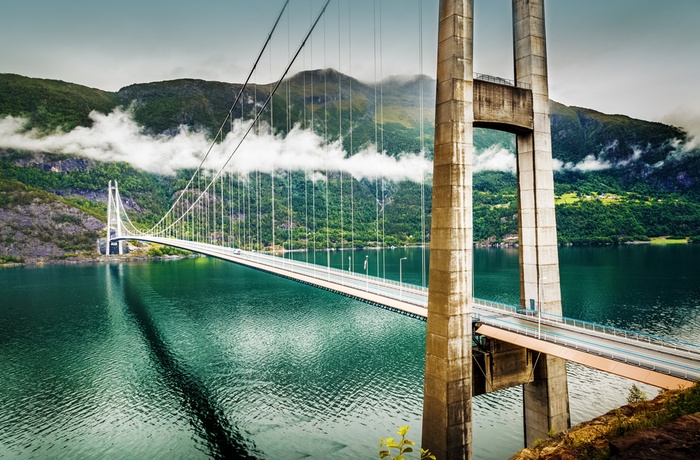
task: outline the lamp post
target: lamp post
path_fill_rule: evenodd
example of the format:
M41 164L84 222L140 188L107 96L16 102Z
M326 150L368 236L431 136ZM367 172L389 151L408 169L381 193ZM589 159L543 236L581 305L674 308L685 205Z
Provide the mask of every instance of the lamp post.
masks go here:
M366 273L366 289L368 292L368 281L369 283L368 276L368 255L366 255L366 260L365 258L364 266Z
M407 257L403 257L399 259L400 273L400 300L402 300L402 292L403 288L402 279L402 262L407 259Z
M351 256L348 256L348 272L351 272Z
M538 284L538 339L541 339L541 318L542 298L542 286L543 282L547 280L547 277L541 277L540 281Z

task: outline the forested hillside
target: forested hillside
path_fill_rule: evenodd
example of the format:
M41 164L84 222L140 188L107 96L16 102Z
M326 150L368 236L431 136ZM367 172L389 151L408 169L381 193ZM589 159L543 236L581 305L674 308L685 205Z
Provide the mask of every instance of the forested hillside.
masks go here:
M86 137L110 134L94 131L98 113L106 116L120 109L126 122L136 122L133 136L162 143L184 131L215 138L241 85L197 80L182 80L132 85L113 93L69 83L0 74L0 221L24 218L25 225L13 224L14 234L4 230L0 247L0 257L38 258L17 242L26 234L50 237L30 228L46 227L50 222L37 223L36 210L24 207L32 196L48 206L74 209L55 219L87 225L94 232L90 217L105 220L106 183L116 179L134 220L144 225L151 224L168 208L193 171L153 174L114 159L88 156L92 150L79 143L63 143L59 150L47 140L58 134L79 132ZM559 239L561 243L611 243L663 236L696 237L700 234L700 155L680 128L551 103ZM329 69L301 73L284 82L261 118L281 137L292 128L309 129L331 141L341 138L345 151L354 154L369 147L395 157L418 152L423 144L427 157L432 157L434 82L426 77L388 79L378 85L364 83ZM309 242L330 239L333 246L421 243L421 185L413 181L381 181L382 170L374 178L352 179L348 173L329 172L327 233L324 181L310 182L302 172L275 175L276 245L303 247ZM475 136L474 219L476 241L494 243L517 240L517 212L512 135L478 129ZM232 118L247 120L269 95L270 85L248 86ZM264 193L252 208L260 209L261 245L270 245L272 196ZM63 251L46 251L46 260L94 250L91 235ZM233 226L248 224L235 198L225 202L227 217ZM430 182L424 189L427 232L430 224ZM231 180L230 191L246 194L252 185ZM263 190L272 189L270 174L258 174L258 186ZM316 221L309 219L309 200L316 196Z

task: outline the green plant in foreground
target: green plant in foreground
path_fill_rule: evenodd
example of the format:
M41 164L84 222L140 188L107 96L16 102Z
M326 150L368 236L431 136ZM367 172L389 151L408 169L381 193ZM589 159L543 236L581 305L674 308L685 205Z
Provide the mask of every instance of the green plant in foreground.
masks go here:
M405 460L406 458L404 454L412 453L413 451L414 442L410 441L405 437L409 429L409 426L404 426L399 429L397 433L402 437L398 445L395 441L395 438L380 439L379 452L379 458L381 459L388 458L392 460ZM428 450L420 449L420 460L428 459L432 460L436 460L435 456L431 454ZM391 449L398 449L398 453L394 456Z
M646 393L634 384L633 384L630 389L627 399L628 404L633 404L639 402L646 401L647 397Z

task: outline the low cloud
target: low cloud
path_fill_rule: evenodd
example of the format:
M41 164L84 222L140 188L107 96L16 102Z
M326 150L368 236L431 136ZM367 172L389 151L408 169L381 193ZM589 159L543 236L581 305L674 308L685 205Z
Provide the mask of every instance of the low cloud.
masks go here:
M612 168L613 164L608 161L598 159L592 154L587 156L581 161L577 163L569 162L565 163L557 159L553 159L553 169L556 171L576 171L583 172L598 171Z
M618 162L617 166L620 167L624 167L632 163L634 163L640 160L642 155L642 149L637 148L633 148L633 154L629 159Z
M700 110L696 107L682 106L664 116L662 122L681 127L688 133L688 139L682 142L682 150L686 152L693 150L700 149Z
M93 127L79 127L67 133L57 131L48 135L41 135L35 130L25 131L26 119L8 117L0 120L0 147L61 154L72 154L106 162L125 162L145 171L172 176L177 170L197 167L212 143L204 133L183 127L173 136L147 134L134 120L130 111L117 110L107 115L92 112ZM306 171L311 179L318 180L325 171L344 171L357 179L381 177L391 180L405 180L420 181L432 172L432 162L420 154L406 153L393 157L377 151L372 145L350 157L338 142L327 144L318 134L295 127L285 136L271 134L263 125L260 130L269 132L258 134L250 133L229 163L227 171L245 174L253 171L270 172L276 170ZM237 121L222 142L214 145L203 167L218 171L236 148L248 127L248 122Z
M0 120L0 147L60 154L71 154L106 162L127 162L137 168L151 172L172 175L178 169L196 167L199 162L196 157L207 147L208 142L203 134L189 131L183 128L173 137L163 135L155 136L148 135L134 122L130 112L118 110L106 116L96 112L89 114L93 122L93 127L78 127L67 133L58 131L48 135L41 135L35 130L25 132L26 119L8 117Z
M92 127L78 127L67 133L58 131L45 136L34 130L25 131L26 119L11 117L0 118L0 148L6 148L62 154L72 154L105 162L126 162L141 170L166 175L173 175L177 170L197 168L212 143L205 133L191 130L184 126L173 136L147 134L134 120L130 110L117 110L109 114L91 113ZM343 171L358 180L383 177L389 180L409 180L418 182L432 174L432 161L419 154L407 152L393 157L378 151L371 144L351 157L344 151L340 142L326 143L322 137L311 131L295 127L286 136L270 134L266 125L260 125L259 133L251 132L240 146L227 167L228 172L245 174L257 171L265 173L286 170L306 172L309 180L324 180L326 172ZM591 154L576 163L553 159L553 170L588 172L628 166L632 163L642 161L644 149L636 147L628 159L614 163L604 158L606 149L614 147L611 143L598 156ZM473 161L474 172L489 171L516 172L516 156L498 144L485 150L475 153ZM218 171L237 147L249 124L238 120L222 142L214 144L204 166L207 170ZM652 166L661 167L667 161L676 161L689 154L696 155L700 146L700 117L698 117L698 136L687 140L670 140L672 149L667 158Z
M476 153L474 159L474 172L485 171L498 171L515 173L517 167L516 156L506 149L499 145L495 145L480 153ZM587 156L581 161L577 163L569 162L565 163L557 159L552 160L553 171L577 171L582 172L597 171L611 168L615 166L611 162L599 159L593 154ZM624 162L626 164L635 161L641 156L641 151L635 152L634 156Z
M480 153L477 152L474 157L474 172L487 171L498 171L516 173L516 158L514 154L497 144L497 145L492 146Z

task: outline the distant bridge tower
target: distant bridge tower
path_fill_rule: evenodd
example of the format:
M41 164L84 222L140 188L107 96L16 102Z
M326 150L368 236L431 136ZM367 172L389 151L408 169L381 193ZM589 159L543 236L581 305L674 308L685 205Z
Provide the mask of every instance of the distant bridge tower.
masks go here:
M422 444L441 459L471 459L471 399L474 394L524 383L525 440L527 444L546 437L549 429L560 430L569 427L569 408L565 361L514 347L494 345L495 353L485 358L492 364L500 359L500 366L490 366L488 389L476 389L472 365L473 230L472 193L473 127L483 127L507 131L517 135L517 164L521 307L533 305L544 312L561 314L561 302L555 217L544 13L544 0L513 0L513 30L515 81L473 79L473 0L441 0L439 18L431 245Z
M123 229L121 219L119 215L119 206L120 200L117 181L109 181L108 189L107 208L107 234L105 248L105 255L108 255L112 253L112 237L121 238ZM123 255L123 243L121 239L116 243L117 247L116 250L119 255Z

